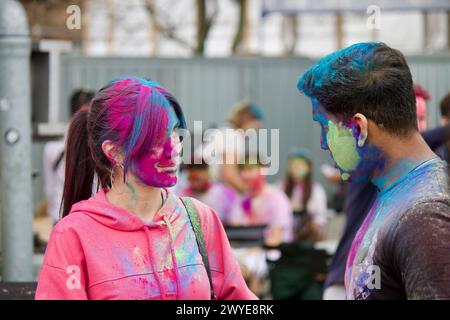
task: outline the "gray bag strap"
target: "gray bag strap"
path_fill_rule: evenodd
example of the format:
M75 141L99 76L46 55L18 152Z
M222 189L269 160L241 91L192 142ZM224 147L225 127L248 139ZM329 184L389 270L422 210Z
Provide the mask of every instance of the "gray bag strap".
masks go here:
M185 207L189 217L196 239L199 251L209 279L210 287L210 292L211 300L218 300L214 292L214 291L211 273L208 256L204 239L203 231L201 227L200 217L199 216L196 208L191 199L186 197L179 197Z

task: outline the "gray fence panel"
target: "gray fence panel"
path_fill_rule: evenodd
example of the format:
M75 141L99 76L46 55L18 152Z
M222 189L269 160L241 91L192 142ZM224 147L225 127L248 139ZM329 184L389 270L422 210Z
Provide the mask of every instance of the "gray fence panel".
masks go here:
M319 181L324 182L319 170L321 164L330 162L329 154L320 149L318 125L312 122L309 101L297 92L296 83L298 76L315 61L305 58L232 58L204 59L200 58L182 59L121 58L117 57L100 58L75 55L64 55L62 59L61 108L62 119L68 119L68 100L72 91L81 87L99 89L111 79L119 76L130 75L153 78L162 84L178 98L186 113L190 128L194 120L202 120L204 129L212 125L221 125L231 106L236 102L244 98L250 98L263 109L266 119L263 127L268 128L280 129L280 155L281 167L278 176L270 178L271 182L279 179L284 173L288 150L295 145L310 149L315 161L315 174ZM437 56L420 56L408 57L414 80L430 92L432 99L429 105L430 126L434 126L438 123L439 115L438 105L440 100L450 89L450 56L445 55ZM36 142L33 151L34 170L41 170L42 142ZM35 190L36 200L43 195L42 190ZM35 188L43 185L38 177L35 182ZM332 189L327 185L328 192Z

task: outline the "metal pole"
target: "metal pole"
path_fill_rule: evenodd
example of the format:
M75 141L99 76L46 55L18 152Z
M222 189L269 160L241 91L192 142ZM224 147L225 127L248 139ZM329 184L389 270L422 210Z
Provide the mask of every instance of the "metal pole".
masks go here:
M32 217L31 166L31 127L30 94L30 60L31 44L26 14L21 4L15 0L1 0L0 5L0 160L1 200L3 217L2 232L3 251L2 255L3 271L3 281L33 281L33 250Z

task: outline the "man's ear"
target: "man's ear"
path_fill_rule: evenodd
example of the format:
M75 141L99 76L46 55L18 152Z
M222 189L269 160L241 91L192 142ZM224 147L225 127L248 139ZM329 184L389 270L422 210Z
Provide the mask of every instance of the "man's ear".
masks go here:
M357 128L357 136L354 138L357 138L357 143L358 147L363 147L368 137L368 127L369 125L368 120L364 115L360 113L356 113L352 118L352 121Z
M104 140L102 144L102 150L106 157L110 160L113 165L117 164L122 165L123 161L123 158L118 147L110 140Z

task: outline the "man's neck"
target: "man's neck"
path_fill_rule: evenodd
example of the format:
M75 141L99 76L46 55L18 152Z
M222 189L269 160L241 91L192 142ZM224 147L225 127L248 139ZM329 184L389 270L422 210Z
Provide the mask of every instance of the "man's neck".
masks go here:
M419 133L414 133L411 137L402 139L394 139L385 145L388 145L382 149L385 156L385 166L375 172L372 179L372 183L381 191L386 190L387 188L426 161L436 157L436 156L428 146Z
M253 191L252 189L249 194L251 198L256 198L262 194L266 188L267 184L265 183L263 184L257 188L256 187Z

